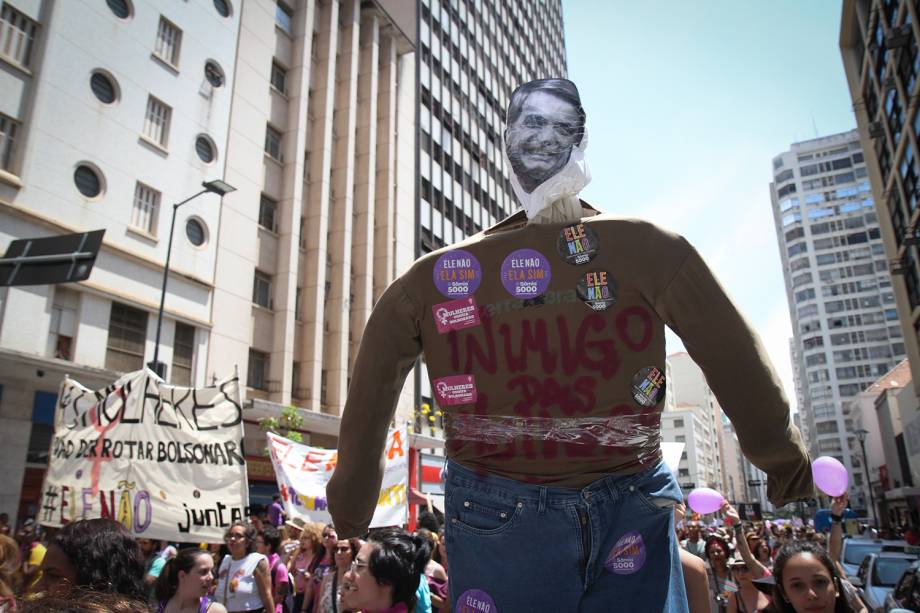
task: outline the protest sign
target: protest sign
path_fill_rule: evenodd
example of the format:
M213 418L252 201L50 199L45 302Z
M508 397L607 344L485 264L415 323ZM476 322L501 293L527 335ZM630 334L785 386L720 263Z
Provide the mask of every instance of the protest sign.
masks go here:
M337 461L337 451L300 444L270 432L267 436L272 463L287 515L291 518L300 517L309 521L327 523L332 521L327 508L326 486L332 475ZM384 473L376 509L370 525L370 528L401 525L407 523L408 465L408 442L407 427L389 431L385 452L386 456Z
M219 542L231 522L248 518L248 486L244 456L242 415L238 377L234 376L208 388L186 388L167 385L149 369L128 373L103 390L93 391L68 378L62 383L55 413L55 430L51 445L49 467L43 485L38 520L45 526L59 527L74 520L102 517L114 518L139 537L177 541Z

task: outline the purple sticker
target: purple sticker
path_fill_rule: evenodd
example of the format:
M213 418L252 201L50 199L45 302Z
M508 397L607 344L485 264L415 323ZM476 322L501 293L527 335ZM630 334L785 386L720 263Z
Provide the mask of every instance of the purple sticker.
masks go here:
M438 401L441 406L449 406L469 404L475 403L477 399L477 389L473 375L454 375L433 380L435 393Z
M438 304L431 307L439 334L443 334L455 330L461 330L468 327L477 326L481 323L477 306L474 297L467 297Z
M433 269L433 279L437 289L447 298L461 298L473 294L479 286L481 281L481 267L476 257L467 251L460 249L456 249L440 255Z
M458 613L497 613L497 609L492 598L486 593L477 589L471 589L462 593L456 602L454 610Z
M502 281L505 288L511 295L517 298L526 299L534 298L545 293L548 288L551 277L551 265L545 256L536 250L526 248L514 251L504 259L501 270Z
M644 564L646 557L646 549L641 535L635 531L629 531L616 542L606 559L605 567L608 571L622 575L632 574L640 570Z

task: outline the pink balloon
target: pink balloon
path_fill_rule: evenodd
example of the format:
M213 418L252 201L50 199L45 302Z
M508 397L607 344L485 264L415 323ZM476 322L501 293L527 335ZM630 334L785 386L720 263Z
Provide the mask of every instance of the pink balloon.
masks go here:
M813 478L816 485L820 490L829 496L835 497L841 495L847 491L848 483L848 474L844 465L835 458L828 456L823 456L813 460L812 467Z
M695 488L688 496L688 503L691 509L696 512L702 514L712 513L720 509L724 497L717 491L712 488Z

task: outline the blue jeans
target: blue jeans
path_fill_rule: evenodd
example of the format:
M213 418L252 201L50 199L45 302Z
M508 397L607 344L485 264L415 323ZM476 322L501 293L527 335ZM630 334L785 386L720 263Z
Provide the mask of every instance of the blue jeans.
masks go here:
M676 479L663 463L633 475L604 477L582 489L537 486L488 474L480 474L449 460L446 481L446 544L448 555L452 611L460 613L511 613L519 611L598 612L688 612L687 600L674 529L673 502L683 501Z

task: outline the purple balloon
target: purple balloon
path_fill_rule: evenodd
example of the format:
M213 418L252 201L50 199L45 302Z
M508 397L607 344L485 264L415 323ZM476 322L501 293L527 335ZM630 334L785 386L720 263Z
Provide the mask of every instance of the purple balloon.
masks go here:
M695 489L688 495L688 503L691 509L700 514L705 514L712 513L720 509L724 497L717 491L713 489L704 487Z
M828 456L823 456L814 460L812 464L812 470L814 482L819 489L826 494L833 497L839 496L846 492L848 487L848 474L844 465L835 458Z

